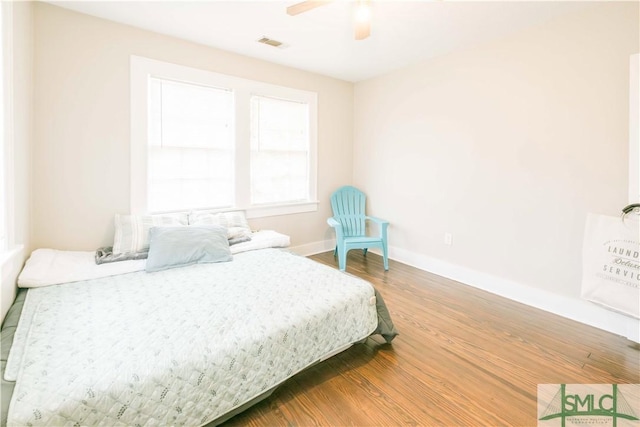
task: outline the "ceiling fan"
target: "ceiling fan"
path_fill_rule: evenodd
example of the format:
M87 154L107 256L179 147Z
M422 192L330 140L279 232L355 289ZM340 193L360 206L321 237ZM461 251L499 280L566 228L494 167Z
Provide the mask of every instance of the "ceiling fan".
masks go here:
M359 0L355 2L355 40L362 40L370 36L371 28L371 11L370 0ZM293 16L306 12L334 1L335 0L306 0L287 7L287 14Z

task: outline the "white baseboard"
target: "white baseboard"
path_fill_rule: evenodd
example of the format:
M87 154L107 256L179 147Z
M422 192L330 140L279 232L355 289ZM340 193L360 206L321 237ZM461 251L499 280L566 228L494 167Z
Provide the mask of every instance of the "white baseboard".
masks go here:
M640 342L640 320L629 317L602 307L579 298L574 298L535 288L502 278L398 248L389 247L389 258L403 263L465 284L551 313L625 337L636 342Z
M535 288L496 276L395 247L389 247L389 258L431 273L457 281L462 283L566 318L619 335L640 343L640 320L629 317L602 307L582 299L561 295L541 289ZM333 250L335 242L331 240L326 240L290 248L293 252L306 256ZM380 255L380 251L372 248L371 251Z
M293 252L299 255L304 256L308 256L332 250L334 250L335 246L335 240L326 240L324 241L319 241L297 246L292 247L288 248Z

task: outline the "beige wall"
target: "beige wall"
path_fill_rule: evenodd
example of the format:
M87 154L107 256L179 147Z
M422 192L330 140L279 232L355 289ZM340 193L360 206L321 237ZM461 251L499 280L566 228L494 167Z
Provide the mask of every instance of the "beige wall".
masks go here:
M13 12L13 157L13 181L12 185L13 200L8 203L13 207L13 212L9 216L9 220L14 223L9 233L9 238L15 243L11 249L17 248L9 259L5 260L1 267L1 281L2 285L1 300L1 317L2 319L14 299L16 290L15 281L30 247L30 210L31 206L30 171L32 128L32 85L33 49L33 21L32 4L25 2L16 2L12 4Z
M319 149L318 196L321 203L317 212L251 220L253 227L276 229L291 236L293 245L301 245L326 239L326 218L330 216L329 195L334 188L352 179L353 84L249 58L73 12L39 2L35 6L35 133L33 151L33 190L32 246L77 250L91 250L113 242L113 214L129 212L129 139L129 58L132 54L217 72L317 92L319 103Z
M439 58L355 85L355 123L354 182L367 191L372 213L390 220L390 244L413 261L421 257L440 260L455 266L557 294L578 298L580 289L582 238L587 212L616 215L627 204L629 69L629 56L638 51L639 18L637 1L591 6L578 15L572 15L483 46ZM453 246L443 245L444 233L453 233Z

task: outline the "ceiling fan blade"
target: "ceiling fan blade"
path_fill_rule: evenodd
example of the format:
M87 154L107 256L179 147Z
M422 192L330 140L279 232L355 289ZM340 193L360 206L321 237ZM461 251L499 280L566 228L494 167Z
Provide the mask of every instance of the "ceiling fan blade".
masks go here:
M293 16L316 8L326 4L334 0L306 0L299 3L297 3L291 6L287 7L287 14Z
M371 22L369 21L365 21L367 22L357 22L355 25L355 39L358 40L362 40L370 36L371 26Z

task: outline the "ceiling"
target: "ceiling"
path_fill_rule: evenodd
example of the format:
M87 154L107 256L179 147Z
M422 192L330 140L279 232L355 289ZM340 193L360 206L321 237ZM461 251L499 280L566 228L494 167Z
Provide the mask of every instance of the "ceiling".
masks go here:
M359 41L354 40L353 27L353 2L337 0L297 16L287 16L286 7L298 1L244 1L240 0L222 1L55 1L49 3L76 11L252 57L353 82L360 81L459 49L465 49L544 22L564 14L573 13L595 3L578 1L524 1L372 0L372 29L370 38ZM278 48L258 43L263 36L285 43Z

